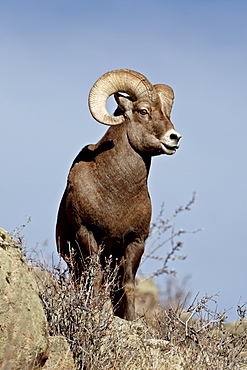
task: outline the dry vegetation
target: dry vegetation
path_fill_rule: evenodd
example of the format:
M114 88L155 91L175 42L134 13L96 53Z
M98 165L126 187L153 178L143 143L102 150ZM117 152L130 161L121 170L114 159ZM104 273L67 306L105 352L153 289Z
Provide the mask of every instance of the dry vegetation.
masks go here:
M133 323L128 323L113 317L109 304L109 286L114 283L114 276L108 273L104 285L98 295L93 295L93 283L98 267L97 261L89 260L88 265L90 274L83 276L83 283L80 288L76 289L70 277L62 269L56 269L52 272L46 270L40 280L40 294L48 321L51 335L62 335L67 338L74 356L78 369L198 369L247 369L247 362L245 358L245 351L247 336L245 321L241 320L228 330L225 320L225 315L209 309L209 304L216 298L206 296L197 299L186 309L182 303L176 307L160 307L153 316L142 315Z
M109 294L111 286L116 286L116 271L111 271L109 260L104 275L104 283L100 291L95 295L93 290L94 282L99 269L98 257L88 259L88 271L82 277L82 282L79 287L74 284L62 262L50 269L38 258L36 252L29 255L29 261L35 268L40 295L49 325L50 335L62 335L67 339L74 357L77 369L198 369L247 369L246 347L247 337L247 325L245 319L245 305L238 306L239 320L234 325L226 325L226 312L217 312L217 296L197 296L189 303L187 294L182 290L170 305L166 304L159 305L151 313L141 312L136 320L131 323L114 317L109 302ZM174 231L172 221L179 213L190 209L195 200L193 195L192 200L184 207L180 207L169 220L163 220L163 208L157 220L152 227L151 240L144 259L152 258L160 264L150 277L169 273L169 262L177 258L184 259L185 257L177 254L183 245L179 239L185 230ZM165 257L156 256L156 252L162 248L167 243L171 243L171 248ZM169 237L163 237L168 230L172 231Z

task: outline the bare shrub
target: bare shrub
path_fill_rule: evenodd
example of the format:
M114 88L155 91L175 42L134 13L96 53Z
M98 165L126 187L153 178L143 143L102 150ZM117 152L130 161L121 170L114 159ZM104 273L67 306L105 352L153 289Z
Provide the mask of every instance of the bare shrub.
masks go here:
M182 369L227 369L245 369L247 364L246 356L247 328L240 320L233 330L227 329L226 320L227 319L226 312L221 313L217 311L217 306L216 295L212 296L205 295L201 298L196 297L187 309L182 305L174 307L171 306L169 310L165 310L157 315L155 324L156 328L159 332L161 337L170 341L173 345L180 360L180 364ZM213 302L215 305L215 309L208 308Z
M62 335L67 339L74 357L77 369L158 369L163 370L200 369L246 369L247 364L246 357L247 327L245 319L245 305L238 305L239 320L233 325L226 325L227 312L217 312L217 294L213 296L205 295L200 298L196 296L192 303L188 303L189 297L185 291L185 283L174 287L168 278L167 289L165 293L169 301L149 318L144 314L135 321L130 322L114 317L110 303L110 289L117 289L117 270L111 271L111 260L107 261L104 273L104 283L96 294L94 288L99 271L99 256L87 259L87 268L82 277L81 284L76 286L63 263L49 269L34 252L29 260L35 268L40 295L49 325L50 335ZM170 262L177 258L182 260L186 257L179 254L183 245L181 240L184 230L175 231L173 220L182 212L190 210L195 200L194 195L185 207L178 207L173 216L165 220L163 216L164 206L151 229L150 239L143 262L151 259L159 264L147 277L174 274L174 271L169 269ZM162 248L170 243L170 251L161 254ZM171 235L166 237L168 231Z
M188 257L180 253L179 253L183 246L181 238L184 234L192 233L193 234L203 230L199 229L194 231L187 231L183 229L176 230L174 222L174 219L184 212L190 211L192 206L195 202L195 193L193 193L192 197L187 204L176 209L171 217L167 218L164 217L164 212L165 208L163 203L159 214L156 219L151 225L149 238L147 240L145 252L142 259L141 265L141 275L149 279L165 274L165 275L170 274L175 275L177 271L169 269L169 264L175 260L184 260ZM145 268L146 262L152 260L152 266L154 267L154 271L148 273L142 271ZM168 249L170 243L170 249L164 254L164 248ZM170 235L166 234L170 233Z
M80 287L76 286L65 270L59 267L54 268L53 272L45 271L38 277L40 293L50 328L50 335L63 335L70 345L78 369L199 369L246 369L247 362L245 358L247 335L247 330L244 318L244 308L241 309L242 318L231 330L226 326L227 312L217 312L217 295L213 296L204 295L201 299L197 296L186 309L185 302L160 309L156 316L146 319L145 315L131 323L113 316L109 303L110 286L116 284L115 277L111 270L105 271L105 284L96 296L93 292L94 280L97 276L98 260L92 257L88 261L88 272L83 275L83 280Z
M44 273L36 272L38 285L40 290L40 295L48 322L51 336L57 335L61 335L65 337L69 343L78 367L81 369L91 364L97 362L100 355L99 349L100 345L100 340L103 334L107 329L112 320L110 301L110 288L116 284L116 268L113 272L110 268L111 260L108 261L104 272L104 282L99 291L95 294L94 287L98 275L101 270L101 266L99 260L99 256L89 257L85 262L88 266L81 278L80 284L75 283L73 279L62 265L54 266L52 271L39 264L36 266Z

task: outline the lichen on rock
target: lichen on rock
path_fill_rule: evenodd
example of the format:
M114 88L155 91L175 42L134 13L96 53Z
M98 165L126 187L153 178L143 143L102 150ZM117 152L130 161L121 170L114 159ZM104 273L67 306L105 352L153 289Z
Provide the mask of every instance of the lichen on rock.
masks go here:
M48 356L49 346L49 339L47 329L47 323L41 302L38 295L37 285L28 265L16 243L4 229L0 229L0 367L14 369L31 369L37 365L42 366L45 362Z

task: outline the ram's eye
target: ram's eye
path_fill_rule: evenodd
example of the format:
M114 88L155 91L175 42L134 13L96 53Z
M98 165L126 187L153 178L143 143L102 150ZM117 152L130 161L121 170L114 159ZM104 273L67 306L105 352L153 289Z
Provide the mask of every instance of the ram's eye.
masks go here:
M148 112L146 109L143 109L139 110L139 112L141 115L145 115L149 113Z

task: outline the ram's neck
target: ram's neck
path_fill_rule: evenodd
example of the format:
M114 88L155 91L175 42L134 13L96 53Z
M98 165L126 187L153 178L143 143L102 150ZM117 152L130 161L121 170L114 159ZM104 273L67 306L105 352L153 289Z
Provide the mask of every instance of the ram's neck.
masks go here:
M130 144L127 136L125 123L120 126L116 126L110 127L98 144L88 147L93 149L94 153L99 153L94 157L95 165L97 166L100 177L104 179L105 183L109 185L113 182L115 187L118 184L127 188L133 189L134 186L137 189L146 186L151 160L151 156L143 157L133 149ZM106 174L105 167L107 162L107 172Z

